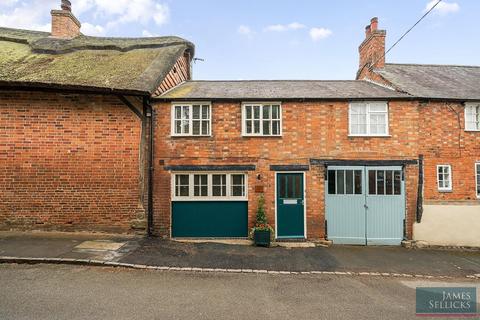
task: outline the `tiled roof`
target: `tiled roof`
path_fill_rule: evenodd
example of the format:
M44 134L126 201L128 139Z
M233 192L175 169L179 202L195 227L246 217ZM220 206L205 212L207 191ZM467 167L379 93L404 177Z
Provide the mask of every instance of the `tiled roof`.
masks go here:
M467 100L475 100L480 99L480 66L431 65L399 64L386 64L384 69L374 70L392 84L397 89L410 94L416 97L425 98L444 99Z
M409 98L410 96L367 81L350 80L344 81L287 80L254 80L250 81L188 81L174 88L157 98L168 100L222 99L231 100L252 100L257 99L261 100L270 99L277 100L296 99L374 99L399 98Z

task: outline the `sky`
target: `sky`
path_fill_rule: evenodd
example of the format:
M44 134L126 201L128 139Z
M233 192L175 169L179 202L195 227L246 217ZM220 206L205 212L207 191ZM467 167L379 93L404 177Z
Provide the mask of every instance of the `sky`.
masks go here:
M82 23L82 33L94 36L142 37L176 35L192 41L196 46L196 58L204 59L193 64L193 77L197 80L300 79L354 79L358 66L358 45L363 41L365 27L373 16L379 17L379 28L387 30L386 46L389 47L428 10L435 0L242 0L71 0L73 12ZM399 63L415 63L480 65L480 28L477 23L480 10L480 0L443 0L440 5L388 54L386 62ZM50 10L59 8L60 0L0 0L0 26L50 31Z

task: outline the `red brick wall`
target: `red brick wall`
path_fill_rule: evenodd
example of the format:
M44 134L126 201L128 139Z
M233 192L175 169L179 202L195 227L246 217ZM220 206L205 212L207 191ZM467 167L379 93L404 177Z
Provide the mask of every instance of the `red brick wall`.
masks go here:
M80 28L81 26L79 22L73 15L71 12L63 10L53 10L51 14L52 16L52 28L51 33L52 37L63 38L73 38L80 35Z
M283 137L241 137L241 103L213 103L212 137L170 137L171 115L171 103L160 103L156 105L155 144L154 228L157 234L164 236L170 236L170 173L164 170L162 164L168 165L191 164L195 165L256 164L256 172L249 172L249 224L253 225L258 196L254 191L255 185L263 185L265 194L267 218L274 225L274 207L275 203L274 186L274 172L270 171L270 164L309 164L309 159L315 158L344 159L418 159L418 142L419 108L417 102L394 101L390 103L390 131L391 137L373 138L348 137L348 102L290 102L282 104ZM309 238L324 238L324 168L320 166L312 166L306 173L307 197L307 229ZM416 208L416 193L418 174L417 166L411 166L407 170L408 223L412 223ZM258 174L262 175L262 180L255 179Z
M0 228L75 230L91 230L125 232L130 231L130 223L141 213L139 175L139 147L141 126L138 118L121 102L115 97L92 95L22 92L0 92Z
M439 202L456 202L461 201L480 203L476 196L475 163L480 161L480 134L476 132L468 132L464 131L465 125L464 105L456 102L440 101L423 101L419 110L419 118L422 120L418 122L418 154L423 154L425 158L424 165L424 181L423 198L428 203ZM452 168L452 180L453 190L448 192L439 192L437 184L437 167L441 164L449 164ZM364 68L358 75L357 79L369 79L382 84L394 86L379 75L368 68ZM391 118L390 125L396 125ZM412 136L406 136L407 140Z
M424 154L425 160L424 197L426 201L451 201L466 200L464 201L476 200L475 177L475 170L474 166L475 162L480 161L480 133L476 132L465 132L464 108L463 105L457 103L439 102L430 102L425 104L420 108L422 120L419 127L422 140L420 152ZM450 164L452 168L452 192L442 192L438 191L436 166L440 164Z

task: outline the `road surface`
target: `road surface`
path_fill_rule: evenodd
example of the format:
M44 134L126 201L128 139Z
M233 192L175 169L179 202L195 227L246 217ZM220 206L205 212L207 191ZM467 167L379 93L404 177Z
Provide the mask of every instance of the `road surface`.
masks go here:
M58 265L25 265L5 264L0 266L0 319L170 319L356 319L415 319L415 286L425 286L446 285L445 281L425 281L367 276L289 275L201 273L172 272ZM479 281L469 281L465 279L449 280L450 285L467 285L480 287Z

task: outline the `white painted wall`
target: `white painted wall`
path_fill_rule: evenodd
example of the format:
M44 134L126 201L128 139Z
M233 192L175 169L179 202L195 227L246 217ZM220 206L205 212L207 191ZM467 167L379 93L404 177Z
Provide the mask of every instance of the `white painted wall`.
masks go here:
M417 241L423 241L430 245L453 246L461 246L480 247L480 204L478 205L424 205L424 210L421 223L414 223L413 230L413 238Z

